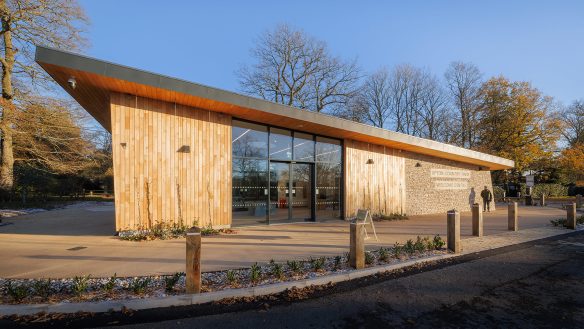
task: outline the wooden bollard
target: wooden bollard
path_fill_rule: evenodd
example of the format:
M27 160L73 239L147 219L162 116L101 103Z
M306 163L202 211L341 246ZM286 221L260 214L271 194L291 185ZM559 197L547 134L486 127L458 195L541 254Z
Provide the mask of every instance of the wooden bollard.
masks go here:
M543 207L546 206L546 198L544 194L542 194L541 197L540 207L541 206Z
M517 202L512 202L508 204L508 230L513 231L518 231L518 207Z
M567 225L566 225L568 229L576 229L576 207L576 203L571 203L566 206L567 212Z
M192 294L200 293L201 289L201 230L197 227L193 227L187 231L186 242L186 292Z
M476 203L472 205L472 232L473 236L475 236L479 237L483 236L483 216L480 205Z
M364 238L365 230L364 223L350 223L350 247L349 260L350 266L356 269L360 269L364 268L365 264L365 257Z
M582 195L578 194L577 196L576 194L576 208L580 208L584 207L584 197Z
M461 251L460 232L460 214L457 210L452 210L447 212L447 246L449 250L455 253L459 253Z

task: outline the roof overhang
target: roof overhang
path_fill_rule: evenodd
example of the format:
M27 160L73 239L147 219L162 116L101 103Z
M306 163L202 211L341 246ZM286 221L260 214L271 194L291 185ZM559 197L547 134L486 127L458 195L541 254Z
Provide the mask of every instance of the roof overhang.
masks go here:
M388 146L394 148L472 164L491 170L509 169L514 167L514 162L507 159L451 145L366 125L324 114L299 109L219 89L116 64L111 63L64 51L39 46L36 50L35 61L107 130L111 132L111 122L109 96L113 92L125 93L194 107L212 111L225 113L235 117L343 139L350 139ZM76 88L69 87L68 80L73 77L76 81Z

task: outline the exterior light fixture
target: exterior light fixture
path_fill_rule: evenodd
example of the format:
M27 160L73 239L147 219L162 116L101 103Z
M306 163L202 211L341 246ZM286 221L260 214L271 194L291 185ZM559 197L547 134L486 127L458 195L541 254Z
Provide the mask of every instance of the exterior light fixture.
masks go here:
M374 164L374 160L372 159L368 159L366 163L367 164Z
M417 162L415 166L416 167L422 167L422 166L420 162Z
M123 142L119 144L122 146L120 147L125 148L127 144L128 143Z
M483 167L481 166L479 166L478 170L481 171L483 170Z
M67 82L68 84L71 88L71 89L75 89L76 87L76 79L74 77L70 77Z

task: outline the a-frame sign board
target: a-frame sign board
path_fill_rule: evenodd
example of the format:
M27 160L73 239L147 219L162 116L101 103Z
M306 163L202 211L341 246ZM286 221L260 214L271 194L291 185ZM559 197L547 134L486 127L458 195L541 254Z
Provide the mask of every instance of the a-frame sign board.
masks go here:
M369 235L368 235L366 227L368 223L370 225L374 234L376 241L378 241L378 239L373 221L370 211L366 209L360 209L357 211L356 222L365 224L365 232L366 236L365 239L369 239Z

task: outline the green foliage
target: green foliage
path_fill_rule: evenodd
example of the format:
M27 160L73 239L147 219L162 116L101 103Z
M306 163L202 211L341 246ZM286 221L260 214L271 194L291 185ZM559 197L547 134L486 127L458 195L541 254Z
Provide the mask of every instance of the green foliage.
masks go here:
M337 255L337 256L334 257L334 268L337 269L339 268L341 263L342 257Z
M9 296L16 302L20 302L21 301L27 296L29 292L29 288L26 285L22 284L14 284L10 281L9 280L6 284L6 291Z
M238 278L235 271L233 270L227 270L226 274L226 278L228 282L228 283L232 285L237 283L238 279Z
M281 264L273 262L272 264L271 262L271 274L275 277L279 279L282 279L284 276L283 267Z
M433 245L435 249L435 250L439 250L443 248L445 244L445 241L439 236L441 235L435 235L433 239Z
M103 290L108 293L112 291L115 287L117 279L117 273L113 273L115 274L109 278L107 282L103 285Z
M559 197L568 195L568 187L564 186L560 184L536 184L532 189L532 196L538 198L542 196L540 195L544 195L547 197Z
M182 222L170 222L160 221L154 224L150 229L144 228L140 228L136 230L124 230L119 232L119 238L123 240L130 241L162 240L181 238L186 236L187 231L193 226L197 225L198 221L194 220L192 226L187 225ZM207 227L201 228L201 236L217 235L222 233L231 234L237 233L236 231L229 229L214 229L210 223Z
M415 248L414 243L412 239L408 239L405 244L404 243L403 249L406 253L410 255L414 253L415 252Z
M379 256L379 260L384 262L388 260L389 258L389 253L387 249L382 247L381 247L378 252Z
M72 292L77 296L79 296L83 294L83 293L87 291L89 284L89 280L91 276L92 275L88 275L84 276L75 276L72 283L71 288Z
M142 278L134 278L131 282L129 286L130 290L134 292L136 294L141 294L145 292L149 284L151 283L152 279L149 277L144 277Z
M174 275L164 277L165 286L165 290L166 292L170 292L174 291L174 288L182 276L184 274L181 272L177 272L173 274Z
M550 220L551 224L556 227L559 226L566 227L567 225L567 219L563 218L558 219Z
M422 252L426 251L427 244L425 240L424 240L419 236L417 236L416 242L415 242L413 247L414 249L414 251L421 252Z
M300 273L302 270L302 266L301 262L294 260L290 261L287 261L287 265L292 272L295 273Z
M401 246L397 241L392 248L393 252L393 257L397 259L401 258L401 255L403 251L403 246Z
M35 293L35 294L43 298L48 298L52 292L52 290L51 286L52 280L50 279L38 279L33 282L33 289Z
M381 214L377 214L373 215L373 219L383 221L391 221L406 220L410 219L405 215L407 214L395 213L385 214L379 213Z
M325 264L325 258L323 257L319 257L321 258L315 258L317 259L310 258L309 261L311 265L311 268L315 271L319 271L323 269Z
M493 195L496 200L503 199L503 198L505 194L505 189L499 186L493 186Z
M375 259L374 255L370 252L365 252L365 264L370 265L374 263Z
M250 269L250 280L253 284L254 283L258 282L261 278L261 270L257 263L256 263L252 265Z

